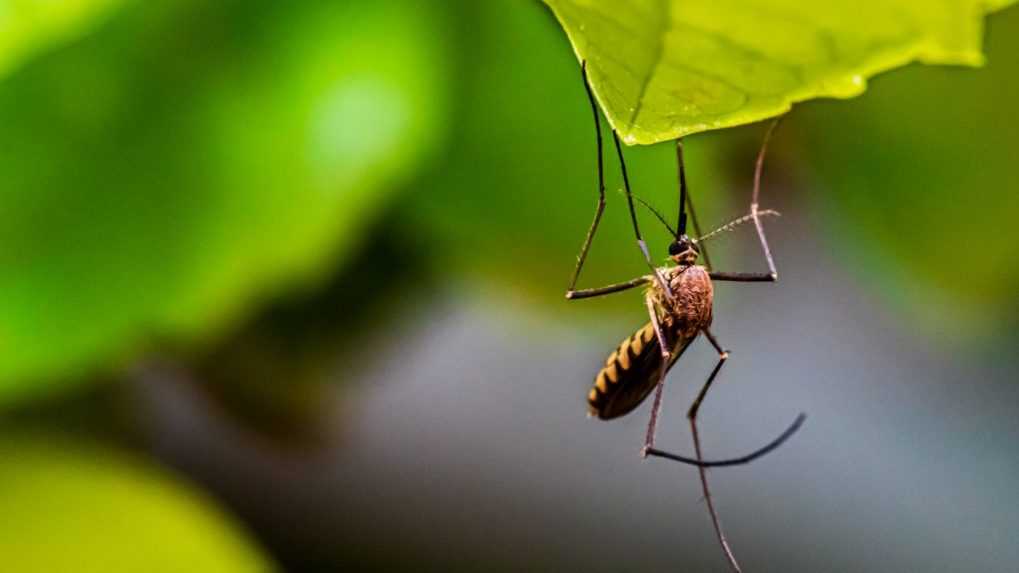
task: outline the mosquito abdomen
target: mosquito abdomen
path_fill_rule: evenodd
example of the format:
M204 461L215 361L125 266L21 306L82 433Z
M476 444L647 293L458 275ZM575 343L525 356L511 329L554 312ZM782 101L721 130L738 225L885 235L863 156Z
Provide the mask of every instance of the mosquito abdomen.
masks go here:
M601 419L610 419L621 416L629 412L642 402L654 387L657 381L657 372L661 362L661 353L652 323L648 322L631 336L622 341L606 360L605 365L595 377L595 382L588 395L589 412Z

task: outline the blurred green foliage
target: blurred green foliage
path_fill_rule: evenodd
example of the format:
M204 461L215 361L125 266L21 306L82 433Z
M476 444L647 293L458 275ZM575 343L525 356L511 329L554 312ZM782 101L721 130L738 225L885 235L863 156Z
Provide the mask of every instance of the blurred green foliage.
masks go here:
M442 45L431 40L442 31L441 15L413 2L355 3L342 5L183 1L133 4L91 36L35 61L0 85L0 314L0 401L32 394L81 378L96 366L130 358L154 336L212 335L265 295L313 279L357 248L361 233L387 204L389 194L420 165L443 137L446 66Z
M613 125L627 143L651 144L702 131L746 124L782 114L795 102L818 97L853 97L863 92L867 76L917 60L929 63L980 65L983 60L981 48L983 17L988 5L982 0L955 0L935 3L913 0L844 0L806 3L796 0L691 2L683 0L639 0L623 3L564 0L547 0L571 40L578 59L586 61L592 86ZM996 2L994 8L1008 3Z
M22 62L39 52L44 51L88 32L115 8L123 4L123 0L0 0L0 78L9 73Z
M131 458L96 445L51 435L37 435L29 437L6 437L0 441L0 533L0 550L4 570L22 573L143 571L152 572L213 571L220 573L269 571L275 569L251 544L249 539L205 498L166 475Z

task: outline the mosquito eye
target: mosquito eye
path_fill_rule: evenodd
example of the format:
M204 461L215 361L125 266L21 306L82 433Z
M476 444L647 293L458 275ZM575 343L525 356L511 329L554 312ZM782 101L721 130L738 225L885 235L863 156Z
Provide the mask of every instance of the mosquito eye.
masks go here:
M679 254L686 249L684 245L678 242L673 242L669 247L669 255L674 256Z

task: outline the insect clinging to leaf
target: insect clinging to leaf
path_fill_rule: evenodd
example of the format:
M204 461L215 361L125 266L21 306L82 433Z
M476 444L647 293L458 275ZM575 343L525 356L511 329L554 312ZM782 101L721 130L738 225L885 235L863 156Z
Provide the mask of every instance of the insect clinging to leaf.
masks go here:
M644 299L649 321L620 343L597 374L587 397L589 412L598 419L609 420L623 416L636 408L654 391L654 396L642 454L673 460L697 466L705 499L717 537L733 569L739 572L739 566L721 528L712 500L705 468L747 463L777 448L801 426L806 416L802 414L776 439L749 455L713 461L703 459L697 420L699 408L729 355L712 333L714 281L776 282L778 275L762 224L763 217L779 215L776 211L759 208L760 182L767 145L777 122L769 126L757 158L749 213L733 220L706 234L701 233L687 185L681 140L676 141L679 192L678 215L675 227L671 226L662 214L632 193L619 139L614 129L613 138L620 166L631 222L639 249L651 272L628 281L597 288L577 289L576 285L605 208L604 166L599 111L586 74L586 61L582 68L585 88L594 116L598 150L599 198L595 215L580 251L566 295L571 300L601 296L645 286ZM696 457L686 457L654 448L666 374L702 333L720 357L687 412ZM703 241L746 223L754 224L768 272L720 272L712 269ZM668 249L670 265L654 266L639 228L635 200L650 210L669 231L673 239ZM695 236L687 235L688 214ZM706 265L697 264L702 255Z

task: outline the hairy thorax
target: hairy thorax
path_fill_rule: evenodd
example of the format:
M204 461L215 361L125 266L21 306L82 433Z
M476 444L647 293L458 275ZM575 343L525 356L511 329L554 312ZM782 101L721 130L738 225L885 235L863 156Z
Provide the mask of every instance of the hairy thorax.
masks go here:
M692 338L699 331L710 326L712 319L713 291L712 282L706 269L700 265L668 267L659 269L669 284L673 297L671 303L655 283L651 288L654 298L662 312L663 326L679 335L680 338Z

